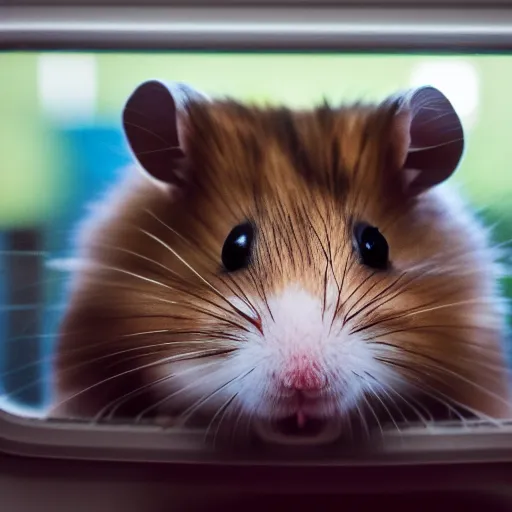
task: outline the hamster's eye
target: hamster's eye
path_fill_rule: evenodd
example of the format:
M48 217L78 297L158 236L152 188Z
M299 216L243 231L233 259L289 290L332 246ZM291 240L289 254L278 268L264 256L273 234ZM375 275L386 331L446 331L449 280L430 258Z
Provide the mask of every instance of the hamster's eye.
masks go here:
M355 227L355 236L359 253L363 264L373 268L382 270L387 268L389 261L389 249L388 244L385 238L376 227L371 226L367 224L361 224Z
M222 262L225 268L229 273L244 268L249 264L254 234L253 226L249 223L244 223L237 226L230 232L225 241L222 250Z

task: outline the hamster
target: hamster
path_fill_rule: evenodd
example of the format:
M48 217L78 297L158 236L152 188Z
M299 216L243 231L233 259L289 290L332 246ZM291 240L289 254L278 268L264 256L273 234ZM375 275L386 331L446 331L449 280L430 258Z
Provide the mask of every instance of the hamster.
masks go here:
M397 93L378 103L362 103L297 110L279 106L254 106L223 98L212 99L184 83L143 82L128 98L123 114L123 128L135 162L95 206L78 231L77 267L71 281L69 302L60 328L55 361L55 400L50 416L80 418L124 418L133 421L167 416L180 425L203 421L205 425L222 424L257 432L261 437L285 443L294 437L313 444L340 437L350 428L367 429L372 425L400 428L401 423L473 418L493 419L511 417L508 372L504 356L505 302L500 293L498 254L484 228L458 194L445 183L457 169L465 148L462 124L448 98L431 86Z

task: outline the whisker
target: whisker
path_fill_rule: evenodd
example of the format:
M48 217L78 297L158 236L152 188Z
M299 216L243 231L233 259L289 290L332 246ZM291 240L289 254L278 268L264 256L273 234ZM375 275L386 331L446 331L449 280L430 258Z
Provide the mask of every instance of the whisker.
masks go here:
M391 348L397 349L397 351L403 351L438 364L440 368L446 369L446 365L441 361L434 357L397 344L381 341L377 337L368 343L384 346L387 346ZM497 364L492 364L458 355L457 360L459 362L466 362L473 366L473 365L477 364L481 367L494 372L505 372L506 374L510 374L510 369ZM500 375L497 375L496 378L499 382L501 379ZM464 340L459 340L463 343L464 343Z
M167 249L195 275L215 293L220 298L225 302L236 312L254 326L261 334L261 322L252 318L234 305L214 286L200 274L173 249L167 244L151 233L143 229L139 230Z
M203 364L186 369L178 373L174 373L157 379L157 380L139 387L136 389L122 395L109 403L100 410L95 416L92 421L95 422L99 421L105 414L108 409L111 409L107 418L112 418L118 409L131 398L141 394L144 391L161 383L168 382L174 379L182 377L182 376L195 371L213 366L220 363L222 361L215 361Z
M110 364L106 365L104 369L111 369L117 366L124 365L130 361L135 360L140 360L144 358L164 353L165 355L164 347L160 345L153 345L160 350L151 350L146 352L133 355L129 357L125 357L121 359L116 360ZM210 342L197 342L197 344L202 345L207 345L212 343ZM150 348L151 346L150 344L140 348L143 349ZM182 342L183 345L188 345L188 342ZM234 351L236 348L229 348Z
M349 308L344 317L342 323L344 325L351 320L357 316L362 312L369 307L371 307L378 298L383 298L384 294L394 287L406 274L402 272L397 279L396 279L381 292L380 291L376 299L375 297L369 301L362 307L358 310L355 313L351 314L354 309L367 295L379 282L377 281Z
M244 409L243 407L239 405L239 410L236 418L234 423L232 427L232 431L231 440L233 443L233 439L237 433L241 419L244 414ZM252 413L250 413L246 420L248 424L246 435L248 435L248 430L250 426L250 418L252 417Z
M350 293L345 302L346 305L350 300L359 290L364 285L378 273L374 271L375 272L372 272L361 281L351 293Z
M381 423L375 411L366 397L364 393L363 392L362 397L362 398L376 421L382 436L384 434ZM361 376L357 373L353 371L351 372L360 380L364 383L366 388L367 384L367 382L365 378Z
M135 418L135 422L140 422L144 416L153 410L160 408L161 406L185 392L195 388L203 382L208 380L216 376L223 369L221 368L216 371L202 376L195 380L191 383L166 396L142 410Z
M189 288L188 290L179 288L175 286L170 286L166 284L134 273L120 268L103 265L100 265L100 268L116 271L153 283L172 291L179 291L180 293L187 294L201 301L203 301L229 314L233 312L211 301L206 298L194 293ZM152 300L156 300L168 302L175 305L184 305L173 301L169 301L162 298L152 297L150 296ZM229 323L242 330L249 332L246 327L232 321L229 321ZM191 305L187 307L198 307ZM228 322L226 318L222 320ZM203 312L208 311L203 309Z
M396 291L392 291L393 287L400 281L403 276L410 272L404 272L389 286L382 292L380 292L373 297L370 301L351 317L352 319L363 311L368 307L372 305L375 307L366 313L368 317L378 309L400 296L404 291L409 290L410 285L415 281L425 276L429 272L423 269L423 271L415 275L406 282L402 282L400 288ZM419 307L425 307L438 302L434 300ZM373 323L372 326L377 324Z
M198 248L197 244L194 244L180 233L162 220L149 209L145 209L146 213L147 213L163 226L179 238L190 247L196 249ZM236 286L242 297L234 292L232 288L226 284L225 280L220 277L218 277L221 282L226 286L252 310L255 315L259 314L256 309L236 281L230 278L231 283ZM209 260L217 264L217 261L205 251L201 253L208 257Z
M420 412L420 408L433 422L433 418L429 411L419 402L411 396L407 395L407 399L391 385L385 384L384 378L380 380L373 376L371 377L376 380L376 381L387 396L390 398L386 390L388 390L396 396L418 417L420 422L427 426L429 420ZM398 382L398 384L402 384L401 379L392 374L388 376ZM397 407L402 417L406 424L409 423L401 409Z
M213 443L215 447L216 439L217 435L220 428L220 426L229 407L232 404L239 394L239 392L236 392L220 407L212 418L207 427L205 433L204 437L204 441L206 441L210 430L216 419L220 416L219 423L215 433Z
M481 343L469 340L465 337L448 334L451 331L464 331L473 332L475 327L470 325L444 324L424 324L426 325L410 326L393 329L387 329L362 339L366 342L370 342L376 340L389 338L390 335L400 333L418 332L423 333L429 333L438 335L444 339L447 339L480 349L484 351L492 350L498 354L502 352L501 348L497 348L488 346L482 346ZM495 329L478 326L478 331L484 333L494 333Z
M211 311L194 305L190 305L186 304L187 307L192 310L210 317L223 323L226 323L238 329L245 330L247 333L247 330L240 324L227 318L217 315ZM152 297L151 300L176 305L181 305L173 301L172 301L159 297Z
M489 300L493 300L495 299L484 300L478 299L471 300L455 302L453 303L440 305L418 310L414 308L396 315L393 315L376 320L368 324L364 324L357 328L350 331L350 334L354 334L365 331L380 324L413 316L437 310L471 304L489 304ZM439 300L433 300L427 305L436 304Z
M327 291L328 274L329 270L329 264L327 261L326 264L324 274L324 280L323 278L324 283L324 287L323 285L324 291L323 296L322 317L322 322L324 319L325 311L326 309Z
M269 314L272 321L275 322L275 320L265 291L265 287L260 283L258 279L254 274L251 268L248 269L248 274L257 292L265 306Z
M340 305L341 294L343 289L346 276L349 262L355 261L347 257L345 261L345 265L340 286L339 285L338 291L337 298L334 309L333 317L332 317L329 329L329 333L330 335L335 320L339 309Z
M121 335L120 338L128 338L146 335L165 333L176 335L184 335L205 336L205 340L178 342L181 343L204 344L225 341L239 342L243 340L235 335L229 335L213 329L211 330L199 330L177 329L158 329L160 330L147 331L143 331ZM168 342L172 344L173 342Z
M422 380L422 372L416 367L408 366L404 364L393 361L382 359L378 359L382 362L389 365L398 367L413 374L419 382L418 384L409 381L409 385L417 388L422 393L428 396L429 394L425 388L430 389L436 396L430 395L431 397L436 399L450 411L460 418L461 422L466 423L466 421L457 410L452 407L448 402L443 401L438 397L440 396L457 406L464 409L478 418L488 421L494 424L500 424L496 420L485 414L459 402L437 389L431 386ZM441 382L445 383L439 379L435 374L430 376Z
M380 398L379 393L375 392L372 386L369 386L369 389L372 394L379 402L382 406L385 411L398 432L401 433L401 431L393 415L390 411L385 402ZM380 382L367 372L364 373L374 381L386 396L396 407L396 403L390 396ZM402 416L405 422L406 420L405 416L402 412Z
M183 413L180 417L180 423L184 426L186 423L198 408L209 400L214 396L226 388L233 383L242 380L255 370L255 366L248 371L233 378L229 380L210 394L203 398L187 409Z
M230 341L236 343L240 341L237 337L219 333L218 331L194 331L188 330L184 331L167 329L162 329L151 331L144 331L120 335L119 338L130 338L145 335L158 334L189 335L199 336L203 335L209 338L203 341L172 341L163 343L147 345L143 347L135 347L110 353L106 355L84 361L60 370L55 369L51 376L35 379L18 388L5 394L5 397L10 396L16 396L31 387L39 383L43 383L48 379L66 372L74 370L85 365L94 363L102 359L122 354L126 352L161 346L197 344L205 344L214 339L218 342L221 341ZM54 362L57 354L53 353L52 354L0 373L1 378L12 376L31 368ZM99 342L72 348L60 348L59 353L63 355L69 355L92 350L105 344L104 340ZM66 336L78 334L79 332L72 331L62 334ZM49 338L55 338L54 334L49 335L41 335L36 337ZM16 337L15 339L21 339L26 337ZM30 336L31 339L36 336Z
M456 302L448 304L444 304L425 309L404 314L401 318L407 317L414 316L425 313L447 308L473 304L488 304L496 301L497 300L491 297L487 300L477 299L470 299Z
M236 349L213 349L211 350L207 350L187 353L169 357L158 361L139 366L139 367L130 369L113 376L109 377L83 389L60 402L52 406L50 410L54 410L74 399L86 392L106 383L126 375L149 368L176 361L181 361L193 359L197 359L203 357L213 357L219 355L224 355Z
M434 365L422 363L426 366L434 370L441 370L442 372L464 379L459 373L454 371L447 367L445 363L437 358L431 355L399 345L387 342L379 341L374 342L370 342L378 345L387 346L420 358L430 363L434 363ZM498 365L488 365L485 363L477 361L482 367L494 370L496 369L505 371L506 369ZM472 359L458 357L457 360L461 361L465 360L473 365L476 362ZM501 380L499 374L495 379ZM508 404L505 400L504 402Z
M369 439L371 436L369 427L365 417L360 408L357 402L354 404L358 414L358 418L360 421L361 425L362 425L365 432L367 438Z
M164 270L171 275L177 277L181 277L179 274L170 268L152 258L143 255L135 251L122 247L109 244L99 243L101 242L95 242L95 245L99 247L103 247L107 249L111 249L131 255L148 262Z

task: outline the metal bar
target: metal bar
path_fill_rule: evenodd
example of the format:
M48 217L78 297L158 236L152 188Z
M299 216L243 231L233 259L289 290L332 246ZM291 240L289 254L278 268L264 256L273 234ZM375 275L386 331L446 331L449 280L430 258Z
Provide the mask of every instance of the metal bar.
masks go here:
M210 8L225 7L233 7L272 8L285 6L290 7L302 7L306 6L323 7L379 7L383 6L390 7L402 7L407 6L432 8L439 7L475 6L485 8L508 6L512 6L512 0L389 0L252 0L128 0L4 0L5 5L38 7L61 6L73 6L80 7L93 6L97 7L114 6L126 7L135 6L146 8L156 6L191 7L206 7Z
M32 8L2 7L0 11L0 49L37 50L50 49L83 50L105 49L112 50L142 50L157 49L180 50L211 50L344 51L438 51L447 52L508 51L512 49L512 8L472 9L379 8L371 9L339 8L272 8L267 9L245 8L170 8L60 7Z

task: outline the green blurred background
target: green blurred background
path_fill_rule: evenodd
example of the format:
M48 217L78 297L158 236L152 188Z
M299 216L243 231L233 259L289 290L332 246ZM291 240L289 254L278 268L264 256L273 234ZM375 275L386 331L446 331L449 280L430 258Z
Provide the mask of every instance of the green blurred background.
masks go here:
M509 204L512 180L509 175L512 158L512 142L509 134L512 106L509 95L512 72L512 57L505 55L458 56L454 55L270 54L186 53L17 53L0 53L0 212L0 359L2 395L29 406L39 406L48 399L48 374L53 338L63 299L62 277L44 266L47 259L69 255L72 229L84 213L84 206L108 185L120 167L130 160L120 128L120 116L123 103L137 84L151 78L186 81L212 95L220 94L257 102L283 102L292 106L306 106L326 98L334 102L356 99L379 100L389 93L416 85L435 85L448 96L461 116L466 131L467 149L459 171L453 179L459 182L467 196L491 224L497 223L495 234L496 241L506 241L512 237L512 208ZM512 294L512 288L506 281L507 293Z

